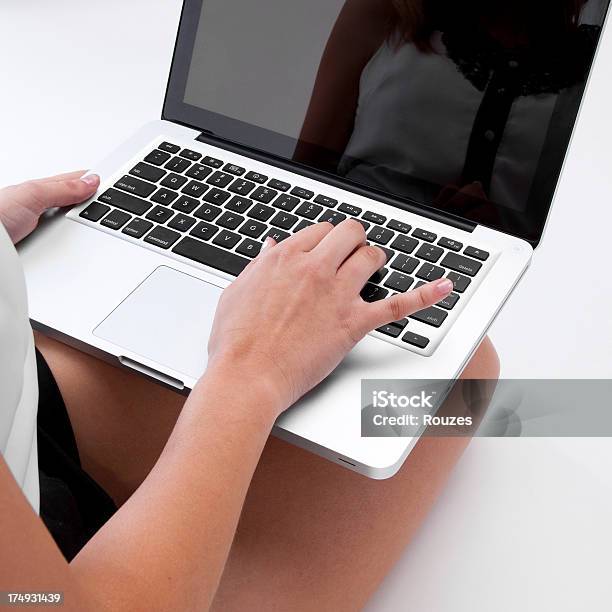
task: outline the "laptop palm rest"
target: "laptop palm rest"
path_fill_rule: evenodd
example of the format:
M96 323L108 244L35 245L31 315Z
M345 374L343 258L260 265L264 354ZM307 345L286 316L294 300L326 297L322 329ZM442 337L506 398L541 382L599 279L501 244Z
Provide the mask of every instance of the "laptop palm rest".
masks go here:
M163 266L158 268L129 294L93 331L94 335L128 350L130 354L140 356L152 362L187 375L192 378L198 378L205 370L207 363L207 345L217 304L223 289L209 283L167 267ZM130 367L132 363L136 364L134 369L150 373L155 371L125 356L121 362Z

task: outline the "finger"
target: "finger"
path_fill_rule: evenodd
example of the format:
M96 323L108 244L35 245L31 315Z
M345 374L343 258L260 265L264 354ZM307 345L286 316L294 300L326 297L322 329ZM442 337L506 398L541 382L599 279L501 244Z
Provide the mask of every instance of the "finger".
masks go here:
M308 252L314 249L335 227L329 222L323 222L308 227L300 231L285 241L285 243L288 247L296 249L303 252Z
M88 199L95 193L100 183L98 175L89 175L81 179L74 179L45 182L29 182L16 186L15 190L17 198L22 199L25 205L31 207L40 214L49 208L75 205Z
M325 237L312 252L318 256L325 264L333 266L338 269L345 260L358 248L364 245L366 241L366 235L363 226L358 222L353 219L347 219L341 223L330 232Z
M267 237L264 242L261 249L259 254L258 257L265 251L270 248L278 244L277 243L272 237Z
M85 170L78 170L70 172L48 177L44 177L39 179L35 179L30 182L39 183L45 183L62 181L78 179L84 176L88 172Z
M434 305L446 297L452 292L453 284L449 279L440 279L412 291L370 304L364 304L361 312L356 318L361 331L364 335L381 326L401 319Z
M338 278L347 283L350 288L359 291L364 287L370 277L385 265L387 257L383 250L373 245L367 245L356 250L342 265L338 271Z

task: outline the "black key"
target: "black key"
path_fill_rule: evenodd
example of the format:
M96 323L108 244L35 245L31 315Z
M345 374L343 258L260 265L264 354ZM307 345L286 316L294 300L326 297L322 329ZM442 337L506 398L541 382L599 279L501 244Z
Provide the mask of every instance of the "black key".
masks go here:
M437 280L443 277L445 272L442 268L426 263L424 263L418 271L416 275L419 278L425 280L429 282Z
M391 230L383 228L379 226L374 226L370 231L367 236L368 240L370 240L376 243L385 245L389 243L395 234Z
M391 229L405 234L409 233L412 228L409 224L393 219L392 219L387 223L387 227Z
M212 169L206 166L199 164L194 164L185 174L189 177L201 181L205 180L212 172Z
M338 209L339 211L353 216L358 216L362 213L362 209L356 206L346 203L342 203Z
M393 269L401 271L408 274L412 274L416 269L420 263L418 260L403 254L398 254L391 264L391 266Z
M407 292L414 283L414 279L398 272L393 272L383 285L398 292Z
M255 188L256 184L250 181L245 180L241 179L237 179L228 187L228 191L241 195L247 195Z
M217 269L234 276L238 276L244 269L249 264L250 260L220 248L218 248L190 237L185 237L174 247L173 251L178 254L200 263Z
M398 338L401 334L404 329L394 324L389 324L381 327L375 330L383 334L394 338Z
M388 273L388 269L384 268L382 268L376 272L370 277L369 282L375 284L380 284L384 279Z
M253 205L253 201L247 198L235 196L226 204L226 208L235 212L244 213Z
M281 194L273 203L273 207L279 208L286 211L293 211L300 202L299 198L286 194Z
M435 263L441 258L445 251L441 248L433 245L427 244L423 244L418 250L415 254L415 256L430 262Z
M265 224L255 220L247 220L244 224L239 231L242 235L243 234L252 238L259 238L269 227Z
M452 272L447 275L447 278L453 282L454 286L454 290L459 293L464 293L467 289L472 280L467 277Z
M152 244L164 249L168 249L181 237L180 233L171 230L165 227L157 226L144 238L145 242Z
M469 246L463 251L466 256L472 257L481 261L486 261L489 257L489 253L480 249L473 247Z
M161 166L171 158L170 154L159 150L155 150L145 157L144 160L145 161L156 166Z
M191 196L195 198L201 197L209 188L204 184L194 180L189 182L189 184L185 186L181 191L185 194Z
M245 238L241 244L237 247L236 252L242 255L253 258L257 256L263 247L263 243L249 238Z
M193 161L197 161L203 156L199 153L188 149L183 149L185 150L181 151L180 156L186 159Z
M222 213L222 209L216 206L208 204L204 204L193 214L197 217L203 220L208 221L212 221Z
M299 217L284 212L280 212L269 222L274 226L282 229L289 230L299 221Z
M169 219L173 217L174 213L169 209L165 207L161 206L155 206L146 216L146 218L161 224L166 223Z
M215 226L204 222L200 222L191 230L190 235L194 236L203 240L208 240L214 236L220 229Z
M180 151L180 147L176 145L167 142L163 142L157 147L161 150L174 154L178 153Z
M438 245L452 251L460 251L463 246L463 244L455 240L443 237L438 241Z
M177 157L172 158L164 167L171 171L178 173L182 173L189 168L190 168L191 164L188 160Z
M222 216L217 219L216 223L222 227L233 230L237 229L245 220L241 215L236 214L232 212L225 212Z
M423 349L427 347L430 341L426 338L417 334L409 332L403 336L402 341L419 348Z
M327 197L322 195L317 195L317 196L314 200L315 203L331 208L335 207L338 203L338 201L332 198Z
M212 188L204 195L203 199L204 201L220 205L224 205L231 196L231 194L227 192L217 188Z
M270 203L278 194L278 192L274 190L262 186L257 189L251 194L251 198L259 202L266 204Z
M276 211L272 208L264 205L255 205L249 212L247 216L251 218L256 219L262 221L267 221L274 215Z
M86 208L81 212L79 216L83 218L87 219L93 222L99 221L103 216L111 210L110 207L107 206L98 202L93 202Z
M412 318L419 321L437 328L439 328L447 317L449 313L435 307L429 307L410 316Z
M459 299L459 295L455 294L456 293L452 293L436 305L447 310L452 310L456 304Z
M355 219L365 228L363 229L367 232L371 225L371 224L361 219Z
M413 286L413 290L416 290L423 286L427 284L426 282L422 281L418 281L414 287Z
M171 204L180 195L174 191L164 188L160 188L150 199L155 202L160 204L167 205Z
M161 183L162 186L177 190L181 188L185 183L189 180L183 176L174 173L170 173Z
M146 234L153 226L154 224L150 222L140 218L134 218L128 225L123 228L122 233L131 236L135 238L140 238Z
M132 217L128 214L124 212L118 210L114 210L106 216L101 222L101 224L112 229L117 230L124 226Z
M403 330L407 326L409 322L408 319L401 319L401 320L393 322L392 324L399 327Z
M214 239L212 243L228 249L231 249L237 245L241 241L241 237L237 234L226 230L222 230Z
M435 234L419 228L418 228L413 231L412 235L417 238L418 238L427 242L434 242L438 238Z
M348 217L341 213L334 211L325 211L318 220L320 222L328 222L335 226L339 225L343 221Z
M268 231L263 240L264 240L270 237L274 239L278 243L290 237L290 234L282 230L273 228Z
M234 164L226 164L224 168L223 169L224 171L237 176L242 176L246 171L246 169Z
M201 203L197 200L194 199L187 196L183 196L172 205L172 209L188 214L193 212Z
M196 223L196 220L192 217L187 216L183 214L178 214L168 223L168 227L183 232L190 230Z
M245 179L252 181L256 183L261 184L265 183L268 179L268 177L259 173L255 172L248 172L245 177Z
M368 283L362 290L360 294L363 300L370 303L378 301L386 298L389 293L389 291L378 286L370 283Z
M402 236L398 236L390 246L395 249L404 253L408 253L409 254L413 252L419 243L416 239L401 235Z
M159 168L143 163L138 163L129 173L152 182L156 182L166 175L165 171Z
M104 203L126 211L139 216L143 214L152 207L151 203L134 196L125 193L111 188L98 197L99 200Z
M208 178L207 183L215 186L221 188L227 187L231 183L234 181L234 176L230 174L222 172L215 172Z
M224 162L218 159L209 156L205 156L201 161L200 159L200 163L211 167L217 169L221 168L224 164Z
M379 245L376 245L385 253L387 260L386 258L386 263L389 263L391 260L396 254L395 252L390 249L387 248Z
M317 218L323 211L322 207L313 203L308 202L304 202L295 212L296 214L309 219L313 220Z
M294 187L290 193L295 196L302 199L309 200L313 198L315 193L311 191L300 187Z
M462 256L455 253L448 253L439 264L454 271L465 274L472 277L475 276L482 267L482 263L476 261Z
M368 211L363 214L362 218L367 221L373 223L377 225L383 225L388 219L382 215Z
M272 179L268 182L268 186L272 189L275 189L279 191L286 191L290 189L291 185L285 182L276 179Z
M293 229L293 232L296 233L313 225L315 224L310 221L304 220L301 220L299 224Z

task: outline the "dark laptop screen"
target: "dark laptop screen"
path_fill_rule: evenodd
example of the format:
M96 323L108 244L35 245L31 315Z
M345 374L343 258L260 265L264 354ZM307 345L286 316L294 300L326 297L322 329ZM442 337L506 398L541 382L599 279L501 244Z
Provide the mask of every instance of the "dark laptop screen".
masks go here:
M535 241L540 235L551 203L608 8L608 0L470 0L186 0L164 116L209 131L224 138L331 173L346 180L407 201L416 202Z

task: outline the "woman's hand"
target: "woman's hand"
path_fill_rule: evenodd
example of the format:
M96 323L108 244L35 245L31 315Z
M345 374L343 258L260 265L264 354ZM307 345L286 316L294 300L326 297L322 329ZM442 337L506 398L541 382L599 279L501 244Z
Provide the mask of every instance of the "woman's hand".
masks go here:
M42 214L49 208L71 206L82 202L93 196L99 185L99 177L95 175L89 175L82 178L84 171L80 171L43 179L30 181L0 190L0 221L6 229L14 244L18 243L35 229Z
M225 290L219 304L209 344L209 370L221 369L227 380L234 380L236 385L260 385L271 395L278 412L282 412L332 372L350 350L370 331L437 303L452 291L452 281L442 279L413 291L370 304L363 301L360 292L372 274L385 265L386 257L380 248L366 245L366 235L361 223L348 219L335 228L329 223L315 224L277 245L273 243L261 253L232 285Z

